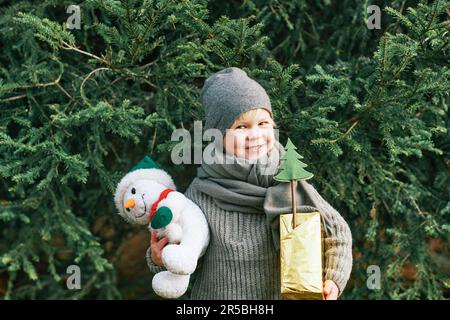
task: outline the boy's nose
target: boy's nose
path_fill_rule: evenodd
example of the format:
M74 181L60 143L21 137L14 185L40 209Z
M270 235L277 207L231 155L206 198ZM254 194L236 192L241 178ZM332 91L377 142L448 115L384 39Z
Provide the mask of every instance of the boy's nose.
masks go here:
M261 137L262 136L260 130L257 128L253 128L248 131L247 139L250 141L259 140Z

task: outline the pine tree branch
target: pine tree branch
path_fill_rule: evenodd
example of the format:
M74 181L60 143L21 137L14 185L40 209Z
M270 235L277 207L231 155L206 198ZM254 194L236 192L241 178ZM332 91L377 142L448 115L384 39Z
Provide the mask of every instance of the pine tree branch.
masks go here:
M4 99L0 100L0 103L13 101L16 100L21 99L26 97L26 95L20 95L12 97L11 97Z
M440 226L436 223L435 219L430 219L427 218L431 216L430 215L425 213L421 210L413 197L410 197L410 201L411 200L419 215L425 220L421 225L426 223L430 221L431 220L431 221L435 228L441 232L443 232L443 231Z
M111 82L111 85L113 85L119 81L125 78L125 76L121 76L115 79Z
M144 65L140 66L139 65L139 69L144 69L151 66L155 64L159 61L159 57L153 61L150 62Z
M369 111L375 107L375 103L370 102L367 108L357 115L353 117L349 120L344 123L350 122L352 123L348 130L341 136L333 140L328 141L331 143L336 143L337 141L342 139L346 137L354 128L359 122L360 119Z
M58 82L56 85L60 91L62 91L68 98L69 96L69 99L73 100L73 97L61 86Z
M92 75L99 71L104 70L111 70L110 68L104 67L100 67L90 72L87 77L84 78L81 84L80 89L80 94L82 97L86 97L84 95L84 91L83 89L86 82Z
M440 1L441 0L436 0L435 3L432 14L432 18L430 19L428 24L424 33L425 34L429 31L432 24L433 23L436 16L436 13L438 5Z
M153 154L154 147L156 142L157 131L157 127L155 125L155 128L152 139L151 150L151 154Z
M381 86L384 86L384 77L386 66L387 48L387 37L385 33L383 36L383 51L382 68L380 77L381 82Z
M62 48L65 50L72 50L95 59L109 66L111 66L111 62L99 57L95 55L77 48L71 45L64 41L62 41L63 45Z
M354 127L358 124L359 120L356 120L346 132L341 136L336 139L329 141L331 143L335 143L339 140L343 139L344 138L352 131Z
M15 88L17 88L21 89L38 88L44 88L50 86L52 86L58 84L62 76L62 72L58 77L58 78L51 82L47 83L41 83L29 85L20 85Z
M65 91L59 84L60 81L63 73L60 73L58 77L58 78L51 82L45 83L41 83L25 85L19 85L13 88L16 89L24 89L39 88L43 88L51 86L57 86L63 90L65 93ZM13 101L16 100L21 99L26 97L26 95L20 95L12 97L0 100L0 103Z
M343 123L344 124L351 123L350 127L342 136L330 141L330 143L335 143L339 140L340 140L349 134L364 115L373 108L375 107L375 103L371 102L370 101L367 108L365 109L360 113L348 120ZM384 76L386 68L387 46L387 37L385 33L383 36L383 55L381 67L380 82L380 89L384 87L385 83L384 80Z

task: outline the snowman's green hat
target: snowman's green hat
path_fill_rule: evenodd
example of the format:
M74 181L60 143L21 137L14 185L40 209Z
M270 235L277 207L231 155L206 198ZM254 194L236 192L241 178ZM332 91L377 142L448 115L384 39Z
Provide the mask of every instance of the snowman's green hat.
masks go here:
M151 169L153 168L160 169L159 165L152 159L148 156L145 156L140 162L133 167L130 171L131 172L141 169Z
M122 206L122 202L123 196L130 186L132 184L139 180L151 180L159 183L166 187L171 189L176 190L176 187L172 179L168 173L161 169L157 163L147 155L142 160L131 169L121 180L117 186L115 194L114 199L116 206L119 211L123 210Z

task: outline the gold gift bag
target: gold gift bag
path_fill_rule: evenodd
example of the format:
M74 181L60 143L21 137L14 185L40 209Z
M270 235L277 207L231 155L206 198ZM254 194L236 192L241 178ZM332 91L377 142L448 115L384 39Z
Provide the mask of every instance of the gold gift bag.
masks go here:
M296 226L293 230L293 214L288 214L280 215L280 251L281 273L281 294L283 298L288 299L302 300L323 299L322 272L322 240L321 217L319 212L296 213Z

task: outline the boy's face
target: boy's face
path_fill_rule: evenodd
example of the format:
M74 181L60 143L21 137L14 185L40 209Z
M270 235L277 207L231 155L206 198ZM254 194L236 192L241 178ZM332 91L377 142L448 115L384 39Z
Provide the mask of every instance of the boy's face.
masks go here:
M239 117L226 132L224 139L224 144L226 153L234 155L240 158L244 158L248 160L255 160L261 156L268 153L273 148L275 140L274 131L274 123L269 112L264 109L257 109L253 110L250 110Z

